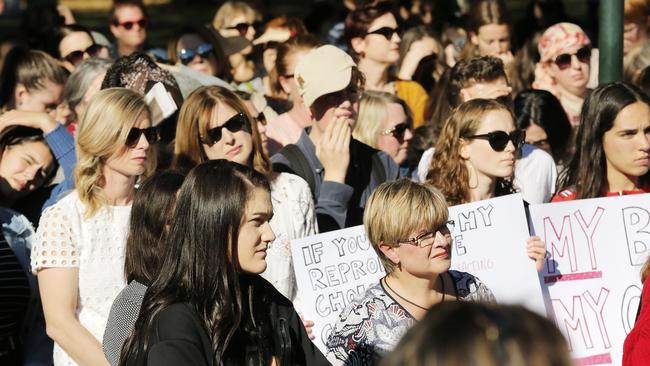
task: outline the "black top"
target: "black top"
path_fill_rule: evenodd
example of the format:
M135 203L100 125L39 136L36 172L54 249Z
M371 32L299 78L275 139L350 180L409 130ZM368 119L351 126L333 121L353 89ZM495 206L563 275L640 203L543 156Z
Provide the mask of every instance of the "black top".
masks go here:
M155 365L166 366L201 365L212 366L214 354L210 338L199 316L191 304L185 302L173 304L164 309L155 317L149 330L149 343L147 353L141 350L137 356L128 358L127 365ZM251 276L255 295L255 305L268 311L270 333L262 336L273 343L273 354L277 359L279 365L331 365L324 356L309 339L302 323L291 302L283 296L269 283L259 276ZM226 353L226 359L222 360L224 365L232 365L255 364L246 356L259 345L256 344L238 344L228 349L245 350L246 355ZM245 338L237 337L236 342L246 342Z
M30 289L28 277L12 249L8 244L4 236L0 234L0 335L0 339L11 336L15 336L19 333L22 323L30 298Z

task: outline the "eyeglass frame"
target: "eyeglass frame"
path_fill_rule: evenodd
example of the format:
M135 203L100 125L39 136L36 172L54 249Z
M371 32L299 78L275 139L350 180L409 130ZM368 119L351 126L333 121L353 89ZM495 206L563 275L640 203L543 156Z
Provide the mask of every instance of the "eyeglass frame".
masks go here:
M448 220L446 224L437 228L430 232L423 233L414 237L409 238L404 240L400 240L395 243L399 246L403 244L411 245L416 246L420 248L426 248L432 246L435 241L435 237L438 232L444 235L447 235L441 231L444 227L450 234L453 229L450 229L449 226L455 227L455 220ZM434 239L431 244L425 245L421 245L421 241L426 238L428 239L432 238Z
M402 141L404 140L404 136L407 130L410 130L410 125L406 122L402 122L389 129L384 130L379 133L381 135L386 136L391 135L396 139ZM402 129L402 131L398 132L399 129ZM399 134L398 136L396 133L397 131Z
M401 27L391 28L393 27L384 26L373 31L369 31L365 33L365 37L366 36L373 34L380 35L384 37L387 41L390 41L396 33L399 37L401 32ZM383 34L388 32L383 30L390 29L392 33L388 34Z
M136 24L138 25L140 29L147 29L149 25L149 21L148 17L143 17L135 21L128 21L120 22L116 19L112 21L113 25L117 27L117 26L125 28L127 30L131 30ZM126 24L131 24L129 25Z
M234 133L241 131L252 133L251 123L244 113L240 112L231 117L227 120L221 125L207 130L207 137L203 136L199 136L199 140L200 142L209 146L212 146L220 141L223 137L222 129L224 128L228 130L229 132ZM227 125L236 119L243 119L243 122L239 129L235 131L230 130ZM214 130L219 130L219 139L214 139L212 131L216 131Z
M184 48L177 52L177 57L180 62L186 65L191 62L194 58L198 56L204 59L209 59L210 55L214 50L214 45L210 43L205 42L192 49L188 49ZM184 52L188 56L183 57Z
M65 56L61 58L66 61L75 66L81 63L83 60L84 53L91 57L97 57L97 56L105 46L98 44L93 42L90 46L83 50L76 50L70 52ZM81 52L81 56L71 57L75 52L77 55ZM91 52L92 47L96 49L96 52ZM78 60L77 62L73 62L76 57Z
M465 136L462 138L471 139L480 139L488 141L489 144L492 149L497 152L501 152L505 150L509 142L511 142L517 151L525 143L526 131L522 129L516 129L510 133L500 130L494 131L484 134ZM491 137L501 133L508 135L508 139L502 149L497 149L490 141ZM519 143L515 143L513 136L514 133L518 133L521 134Z
M577 58L579 62L589 64L590 62L592 51L592 47L587 45L580 48L574 53L563 53L556 56L551 62L555 64L560 70L565 70L571 67L573 60L573 55ZM581 52L586 49L588 52L589 58L585 60L581 60L581 58L577 54ZM569 58L568 62L558 62L559 57L566 57L568 56Z

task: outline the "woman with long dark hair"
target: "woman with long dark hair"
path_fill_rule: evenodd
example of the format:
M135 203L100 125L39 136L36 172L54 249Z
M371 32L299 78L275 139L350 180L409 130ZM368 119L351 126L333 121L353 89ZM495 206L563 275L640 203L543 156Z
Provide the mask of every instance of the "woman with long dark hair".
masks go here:
M124 347L121 361L123 365L265 365L273 363L283 365L327 364L325 358L309 340L301 321L290 302L258 275L266 269L266 250L275 237L269 222L273 214L269 183L265 176L248 167L224 160L215 160L203 163L191 170L180 189L163 259L162 270L145 295L140 314L133 332Z
M566 170L560 175L558 187L563 188L553 199L553 201L564 201L578 199L633 194L650 192L648 172L650 168L650 99L637 87L624 82L616 82L599 86L590 95L586 100L576 138L576 147L574 155Z

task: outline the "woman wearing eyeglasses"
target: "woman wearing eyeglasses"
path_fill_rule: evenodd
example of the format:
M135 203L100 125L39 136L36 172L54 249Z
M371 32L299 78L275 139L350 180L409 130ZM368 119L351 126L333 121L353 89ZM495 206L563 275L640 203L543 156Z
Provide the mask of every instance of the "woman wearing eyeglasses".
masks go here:
M358 116L352 133L354 138L372 147L385 152L392 157L400 167L406 161L408 145L413 136L410 130L411 117L409 109L401 99L389 93L383 92L367 91L362 94L360 99ZM408 176L408 168L400 170L401 176Z
M274 214L271 223L276 238L269 249L266 260L269 264L263 275L284 295L292 301L296 298L296 284L292 266L290 240L315 234L317 230L313 199L308 185L304 180L293 174L272 172L270 160L264 153L258 128L242 100L235 94L227 89L216 86L206 86L196 90L186 99L180 111L177 128L173 166L182 169L188 168L209 160L224 159L248 166L269 177Z
M445 123L435 148L427 176L427 182L441 190L450 205L457 205L491 198L514 193L513 178L516 155L525 138L525 131L515 129L514 119L509 107L495 100L481 99L473 99L462 104L455 109ZM529 257L534 260L538 271L543 268L546 251L545 244L538 236L528 238L526 251Z
M141 95L128 89L112 88L101 91L93 98L79 124L76 150L79 157L75 169L76 189L44 212L37 233L36 244L32 252L31 265L38 278L48 334L54 341L54 364L59 365L108 365L100 344L113 299L126 284L123 273L125 244L129 216L137 178L152 171L156 162L149 152L157 136L150 123L150 112Z
M573 127L579 124L582 105L587 94L587 85L590 73L591 45L589 38L579 26L569 23L558 23L548 28L542 35L538 44L538 48L540 55L540 60L536 67L535 75L534 88L547 90L554 94L560 101Z
M635 194L650 192L650 181L648 172L650 168L650 100L638 87L622 82L618 82L598 86L585 101L584 113L577 132L575 153L567 168L558 180L558 185L562 190L553 198L552 202L589 198Z
M484 284L469 273L450 270L452 240L448 226L448 208L444 197L439 190L429 185L414 182L404 178L380 185L369 198L364 212L364 224L368 237L386 272L386 276L377 283L368 287L362 296L350 302L342 311L327 342L327 358L334 365L374 365L397 345L400 339L413 324L424 317L429 308L436 304L447 301L476 301L495 302L494 296Z
M345 37L348 42L348 51L355 60L360 70L366 76L365 90L382 91L396 95L404 100L413 113L414 128L422 124L424 120L424 110L428 101L428 96L425 90L416 82L409 80L398 80L390 73L392 66L397 65L400 55L400 32L396 18L393 3L383 0L377 0L355 10L348 15L345 22Z
M185 27L178 35L169 41L167 49L169 62L186 65L188 67L204 74L217 77L227 82L231 81L232 77L230 74L230 65L223 50L210 31L202 27Z
M56 55L62 62L62 64L69 72L73 72L76 68L83 60L94 57L108 56L108 50L103 46L96 44L89 30L82 26L75 24L70 25L65 25L56 30L60 38L58 44Z

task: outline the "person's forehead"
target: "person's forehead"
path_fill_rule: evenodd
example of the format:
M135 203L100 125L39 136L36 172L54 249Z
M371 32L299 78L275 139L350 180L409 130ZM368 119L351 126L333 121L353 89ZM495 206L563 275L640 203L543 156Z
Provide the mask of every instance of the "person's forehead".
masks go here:
M139 7L132 5L126 5L117 7L114 14L118 21L123 21L138 20L144 16L142 11Z
M194 48L204 43L205 43L205 41L202 37L197 34L193 33L188 33L181 36L177 45L178 50L179 49L188 48Z
M391 12L384 14L374 20L370 25L368 29L369 32L372 31L379 29L383 27L397 27L397 23L395 18Z

